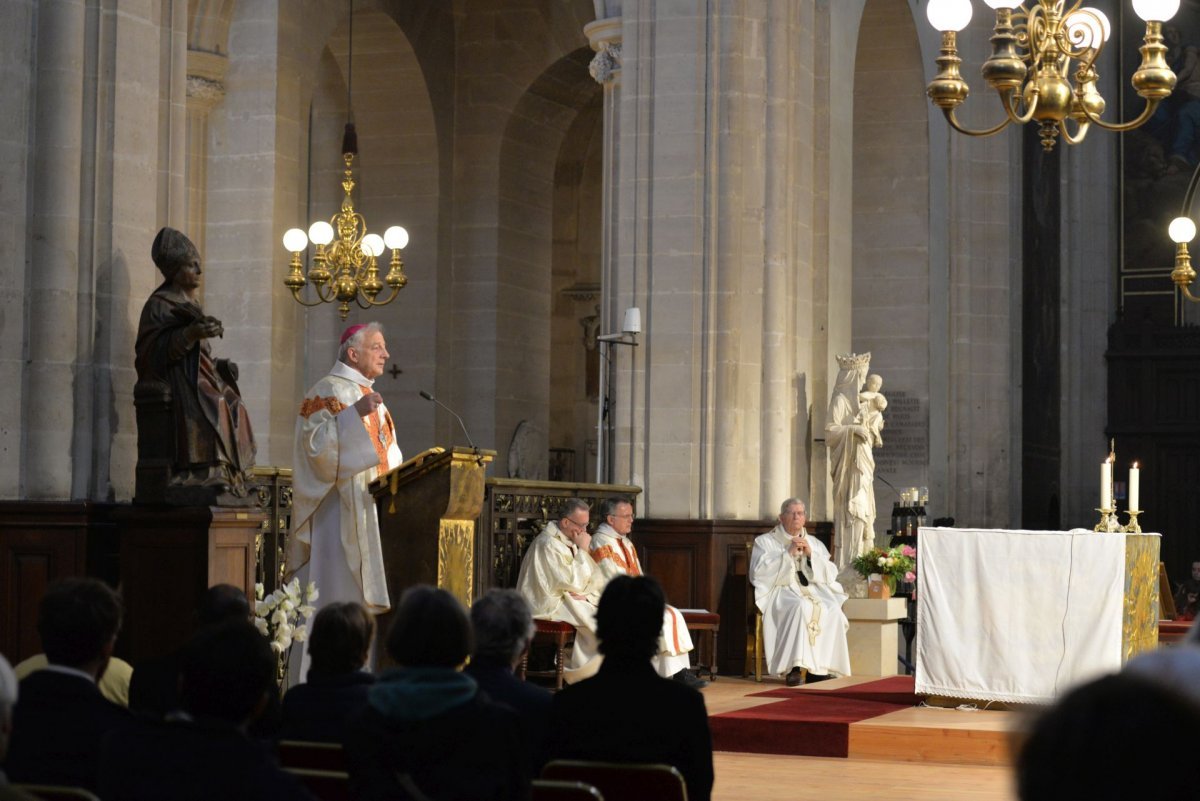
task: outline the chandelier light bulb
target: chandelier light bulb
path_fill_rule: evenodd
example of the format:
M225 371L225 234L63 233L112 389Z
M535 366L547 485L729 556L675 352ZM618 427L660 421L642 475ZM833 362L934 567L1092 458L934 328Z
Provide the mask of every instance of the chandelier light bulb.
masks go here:
M384 239L377 234L368 234L362 238L361 245L363 252L372 257L378 257L384 251Z
M985 4L994 9L1000 9L1004 8L1011 9L1015 9L1021 5L1022 0L984 0Z
M404 249L407 245L409 241L409 235L405 228L401 226L391 226L384 232L384 241L387 247L396 250Z
M930 0L927 10L927 17L932 26L938 31L961 31L970 21L972 14L972 8L969 0Z
M1179 7L1181 0L1133 0L1132 4L1135 12L1143 21L1155 21L1164 22L1173 18Z
M1188 217L1176 217L1169 225L1168 233L1171 240L1177 244L1191 242L1194 238L1196 234L1196 226L1193 220Z
M285 232L283 239L283 245L288 252L297 253L304 251L308 243L308 238L303 230L298 228L292 228Z
M334 232L332 227L327 221L317 221L312 224L309 229L308 234L309 239L315 244L319 246L328 245L334 239Z

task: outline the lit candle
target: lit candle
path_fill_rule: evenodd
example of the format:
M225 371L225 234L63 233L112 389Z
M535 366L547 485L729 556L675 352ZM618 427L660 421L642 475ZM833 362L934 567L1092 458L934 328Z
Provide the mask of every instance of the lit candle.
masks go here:
M1130 511L1140 511L1139 504L1139 495L1140 469L1135 461L1129 471L1129 503L1128 507Z
M1112 463L1107 459L1102 462L1101 473L1101 501L1100 505L1101 509L1108 510L1112 510L1112 498L1111 494L1112 482Z

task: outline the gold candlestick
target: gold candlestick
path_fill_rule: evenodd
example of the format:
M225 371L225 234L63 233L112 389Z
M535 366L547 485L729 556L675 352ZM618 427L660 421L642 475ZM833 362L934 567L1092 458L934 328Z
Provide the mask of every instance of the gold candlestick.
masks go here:
M1126 533L1134 533L1138 534L1143 533L1137 520L1138 516L1142 513L1141 510L1128 510L1129 519L1129 523L1120 530Z
M1111 508L1099 508L1095 510L1101 514L1100 520L1094 528L1094 532L1101 532L1110 533L1119 532L1123 530L1119 523L1115 510Z

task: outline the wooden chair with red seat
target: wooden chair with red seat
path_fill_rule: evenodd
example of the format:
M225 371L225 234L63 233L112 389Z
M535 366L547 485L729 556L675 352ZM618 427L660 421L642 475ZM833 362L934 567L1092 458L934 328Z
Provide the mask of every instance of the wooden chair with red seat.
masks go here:
M555 690L562 689L564 670L564 651L567 643L573 643L576 631L574 626L566 622L535 619L535 633L531 646L549 641L555 646L554 669L547 671L528 671L528 652L523 656L518 671L518 675L523 681L528 677L555 678Z
M579 781L563 781L536 779L532 781L531 796L531 801L604 801L602 794L593 786Z
M316 742L293 740L283 740L278 743L277 750L279 764L285 768L296 768L312 770L345 771L346 765L342 745L338 743Z
M345 771L335 771L287 767L285 771L299 779L312 794L322 801L353 801L354 796L351 791L349 776Z
M591 785L597 789L606 801L644 801L649 798L658 801L687 801L686 783L681 773L674 766L658 764L591 762L578 760L553 760L545 765L541 774L542 779L562 781L576 781Z
M702 609L680 609L688 630L705 634L707 639L707 648L697 648L698 656L697 663L694 667L698 675L702 672L708 672L710 680L715 681L717 676L717 645L720 626L720 614ZM707 662L702 664L699 660L707 653Z
M45 801L101 801L96 795L85 788L70 786L23 784L15 784L14 787Z

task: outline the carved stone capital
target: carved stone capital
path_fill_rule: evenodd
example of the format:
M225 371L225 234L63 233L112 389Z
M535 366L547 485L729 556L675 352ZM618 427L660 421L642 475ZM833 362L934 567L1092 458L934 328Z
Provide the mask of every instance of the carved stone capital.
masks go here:
M589 64L589 72L595 81L602 84L613 80L618 76L621 69L621 44L604 43Z
M622 19L618 16L593 21L584 27L584 32L596 54L589 66L589 72L598 83L606 83L619 77L621 66Z
M190 74L187 78L187 97L189 106L193 106L207 110L212 108L223 99L225 88L222 82Z

